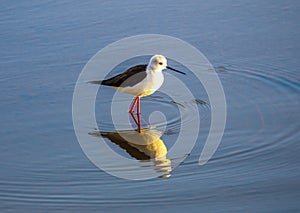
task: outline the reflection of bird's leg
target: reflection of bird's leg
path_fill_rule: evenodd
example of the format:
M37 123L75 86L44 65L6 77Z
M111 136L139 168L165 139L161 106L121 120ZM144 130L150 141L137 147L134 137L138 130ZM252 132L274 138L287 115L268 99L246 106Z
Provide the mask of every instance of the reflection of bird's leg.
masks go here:
M132 115L134 108L136 104L139 99L139 97L136 97L133 102L129 111Z

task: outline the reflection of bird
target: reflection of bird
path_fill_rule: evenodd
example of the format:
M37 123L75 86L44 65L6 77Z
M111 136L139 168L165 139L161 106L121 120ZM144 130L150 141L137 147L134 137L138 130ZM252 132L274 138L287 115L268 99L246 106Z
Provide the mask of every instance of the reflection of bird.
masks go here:
M153 161L155 166L159 168L156 170L164 174L160 177L169 177L171 170L171 160L166 159L167 149L164 143L160 138L162 134L160 131L152 129L141 129L140 132L133 130L124 130L113 132L103 132L89 133L92 135L97 136L101 136L108 139L112 142L116 144L121 148L125 150L129 155L139 160L149 160Z
M179 73L186 74L168 66L167 65L167 61L165 57L161 55L154 55L150 60L149 64L136 65L130 68L123 73L120 74L106 80L98 81L93 81L90 83L94 83L113 87L123 92L136 96L135 100L134 100L129 112L132 113L136 104L137 104L137 114L140 115L140 97L146 96L150 95L160 88L164 80L164 77L161 70L168 69L175 71Z

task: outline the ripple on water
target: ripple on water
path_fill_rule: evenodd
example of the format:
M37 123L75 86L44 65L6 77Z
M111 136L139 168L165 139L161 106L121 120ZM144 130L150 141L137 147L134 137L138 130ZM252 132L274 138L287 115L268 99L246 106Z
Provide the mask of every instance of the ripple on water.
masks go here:
M274 170L281 166L285 166L296 160L295 156L287 156L286 150L292 150L296 145L299 134L299 117L300 83L287 77L283 76L281 72L271 72L272 67L261 67L255 68L230 65L226 68L226 72L222 78L227 100L227 125L221 146L218 153L211 159L210 163L216 166L212 170L203 175L212 177L218 173L224 173L230 169L235 169L243 173L248 172L243 168L253 168L251 164L255 164L255 169L270 170ZM187 162L188 165L197 164L197 158L192 156L193 160ZM270 164L262 163L262 159ZM237 173L236 175L242 175Z

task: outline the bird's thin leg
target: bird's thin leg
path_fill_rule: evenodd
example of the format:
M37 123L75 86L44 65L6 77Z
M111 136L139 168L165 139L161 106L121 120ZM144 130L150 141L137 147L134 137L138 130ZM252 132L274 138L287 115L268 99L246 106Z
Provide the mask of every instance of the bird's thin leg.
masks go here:
M138 95L137 100L137 114L140 115L140 98Z
M139 134L141 131L140 112L140 98L138 95L133 102L131 107L129 111L129 112L134 120L138 127ZM137 114L138 118L136 119L133 113L134 108L137 103Z
M138 124L138 123L137 119L136 119L134 114L132 113L129 114L131 115L133 119L136 124L137 126Z
M138 97L136 97L133 102L129 111L131 113L133 113L133 111L137 101L138 101Z
M138 127L138 132L141 133L141 129L140 118L140 114L136 115L138 116L138 119L136 119L135 115L132 113L129 114L132 116L132 117L134 121Z
M137 109L138 123L138 130L140 134L141 131L141 124L140 119L141 121L140 116L140 97L136 97L138 98L137 101Z
M141 133L141 128L140 119L140 115L138 115L138 132Z

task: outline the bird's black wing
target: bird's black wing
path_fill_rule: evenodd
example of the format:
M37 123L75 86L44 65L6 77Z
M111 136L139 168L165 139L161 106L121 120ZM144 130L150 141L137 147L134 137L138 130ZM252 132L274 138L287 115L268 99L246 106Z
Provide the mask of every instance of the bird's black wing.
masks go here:
M147 64L143 64L141 65L137 65L133 67L130 68L123 73L120 74L106 80L100 81L94 81L99 83L102 85L112 86L117 87L131 87L142 81L145 77L146 79L147 74L146 72Z

